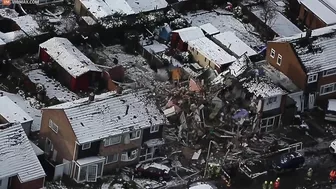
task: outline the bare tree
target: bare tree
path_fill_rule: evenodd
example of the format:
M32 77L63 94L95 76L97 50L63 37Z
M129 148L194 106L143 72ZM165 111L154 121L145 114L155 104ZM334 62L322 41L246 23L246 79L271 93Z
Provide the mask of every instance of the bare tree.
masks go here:
M264 24L269 26L270 27L274 24L275 20L276 12L277 11L275 6L270 3L268 3L268 0L261 0L260 4L262 8L261 13L261 18L260 18L264 23Z

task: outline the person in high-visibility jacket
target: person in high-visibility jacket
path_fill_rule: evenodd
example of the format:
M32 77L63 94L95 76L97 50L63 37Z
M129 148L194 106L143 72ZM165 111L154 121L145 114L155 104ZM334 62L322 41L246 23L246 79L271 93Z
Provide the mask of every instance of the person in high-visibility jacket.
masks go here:
M278 177L275 182L274 185L274 189L279 189L280 185L280 178Z
M307 180L311 180L313 173L313 169L311 168L309 168L307 174Z
M271 180L268 187L268 189L273 189L274 185L273 187L273 182Z
M262 189L268 189L267 186L268 186L268 182L266 181L265 181L262 186Z

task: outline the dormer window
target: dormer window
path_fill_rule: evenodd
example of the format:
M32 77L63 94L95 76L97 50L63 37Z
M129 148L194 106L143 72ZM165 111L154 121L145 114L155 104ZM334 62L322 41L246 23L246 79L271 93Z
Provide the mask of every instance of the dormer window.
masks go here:
M312 83L316 82L318 78L318 74L311 74L313 75L308 75L308 82L307 80L308 83Z
M91 142L89 142L82 145L82 150L86 150L90 148L91 148Z

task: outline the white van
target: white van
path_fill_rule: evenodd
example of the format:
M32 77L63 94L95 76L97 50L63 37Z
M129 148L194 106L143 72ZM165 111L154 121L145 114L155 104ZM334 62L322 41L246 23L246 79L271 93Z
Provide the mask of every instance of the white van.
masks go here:
M328 100L328 106L325 112L325 120L332 121L336 121L336 99L332 99Z

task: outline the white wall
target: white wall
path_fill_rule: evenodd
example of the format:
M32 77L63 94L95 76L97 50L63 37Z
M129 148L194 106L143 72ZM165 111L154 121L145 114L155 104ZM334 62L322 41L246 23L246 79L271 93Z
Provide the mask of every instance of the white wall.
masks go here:
M266 111L272 110L278 108L280 108L281 104L281 98L282 96L280 95L278 96L266 98L265 97L263 105L263 109L264 113ZM271 100L273 101L270 101Z
M0 181L1 179L1 184L0 189L7 189L8 185L7 187L8 183L8 178L1 178Z

